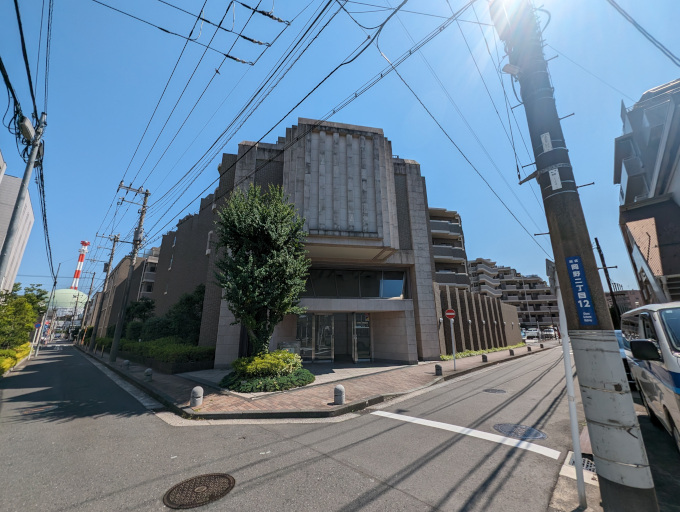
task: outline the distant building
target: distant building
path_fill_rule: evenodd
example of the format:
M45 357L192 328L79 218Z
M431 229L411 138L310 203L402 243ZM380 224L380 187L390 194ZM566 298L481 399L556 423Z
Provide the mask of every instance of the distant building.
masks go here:
M34 221L34 215L29 195L28 194L19 219L16 236L14 239L14 245L9 255L9 261L5 280L2 286L2 290L11 290L14 284L23 256ZM6 175L0 176L0 249L4 242L12 215L19 191L22 179L17 177Z
M536 327L541 328L559 324L559 314L556 296L551 293L550 286L541 278L537 275L524 275L509 267L500 267L493 261L482 257L468 262L468 266L472 285L472 290L491 297L499 298L503 303L511 305L517 308L520 322L526 327Z
M623 135L615 139L614 166L614 183L620 185L620 214L619 221L625 243L645 302L654 303L680 300L680 79L645 92L637 103L628 109L622 104Z
M620 315L630 310L646 304L644 301L642 294L639 290L622 290L614 291L614 294ZM605 293L607 301L609 307L613 307L613 303L610 292Z
M448 210L441 208L429 208L428 212L432 239L432 251L435 273L434 280L439 284L449 285L458 288L470 290L470 279L468 275L466 250L461 218L458 212Z

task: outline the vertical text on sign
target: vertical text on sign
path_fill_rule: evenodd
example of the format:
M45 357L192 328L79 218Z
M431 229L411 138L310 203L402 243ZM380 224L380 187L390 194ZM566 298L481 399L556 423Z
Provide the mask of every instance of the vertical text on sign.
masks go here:
M566 258L568 272L570 279L577 311L578 311L580 325L593 326L599 325L594 308L580 255Z

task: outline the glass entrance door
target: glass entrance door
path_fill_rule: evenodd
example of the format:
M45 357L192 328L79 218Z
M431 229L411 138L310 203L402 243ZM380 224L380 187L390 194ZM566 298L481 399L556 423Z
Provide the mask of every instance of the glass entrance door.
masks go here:
M370 326L370 318L368 313L354 313L353 332L353 359L355 363L361 360L366 361L370 361L372 356L371 351Z
M313 359L313 343L314 321L314 315L310 314L304 314L297 317L296 345L298 346L300 356L304 359Z
M334 353L334 316L332 315L314 315L316 326L316 333L313 358L317 360L322 359L327 359L332 360Z

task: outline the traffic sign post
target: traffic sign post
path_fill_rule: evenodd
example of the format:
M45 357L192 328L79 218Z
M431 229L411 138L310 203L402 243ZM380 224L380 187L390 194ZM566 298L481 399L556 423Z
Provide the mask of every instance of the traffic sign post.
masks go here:
M454 372L456 369L456 351L455 334L454 329L453 322L455 318L456 314L455 310L451 309L446 309L445 316L449 319L450 323L450 328L452 343L452 351L454 367Z

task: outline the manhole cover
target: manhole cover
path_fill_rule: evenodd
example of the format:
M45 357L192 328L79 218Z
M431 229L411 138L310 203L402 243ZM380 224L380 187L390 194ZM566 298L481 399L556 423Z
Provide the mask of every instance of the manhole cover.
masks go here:
M482 390L487 393L498 394L502 394L507 392L504 390L491 388L489 389Z
M163 497L163 503L168 507L174 509L186 509L198 507L221 498L230 492L233 488L235 484L234 478L227 474L216 473L203 475L188 479L172 487Z
M20 414L24 415L37 414L54 410L58 408L58 406L56 405L48 405L50 406L45 406L27 409L23 410Z
M539 440L548 438L546 434L532 427L516 424L496 424L493 428L504 435L515 438L525 440L529 439L532 440Z

